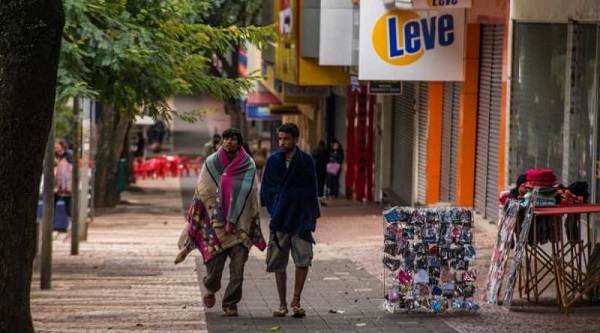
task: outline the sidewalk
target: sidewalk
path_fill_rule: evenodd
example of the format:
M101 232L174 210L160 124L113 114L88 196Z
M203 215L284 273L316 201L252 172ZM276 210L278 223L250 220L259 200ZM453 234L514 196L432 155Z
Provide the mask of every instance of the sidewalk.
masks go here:
M183 225L177 179L168 179L164 181L145 181L138 185L142 192L127 192L122 198L132 203L109 210L97 210L97 216L89 228L88 241L80 243L80 255L70 256L70 240L63 233L54 243L52 277L52 290L40 291L39 268L34 271L31 296L32 310L36 332L202 332L206 332L204 313L201 306L197 279L192 259L175 266L173 260L176 254L176 242Z
M239 306L240 318L223 318L219 293L215 308L203 309L199 280L205 274L199 253L195 253L176 267L172 262L177 252L176 243L183 225L179 179L141 181L136 187L140 190L126 192L122 198L130 203L98 214L89 231L88 241L80 243L80 256L70 256L70 240L63 235L54 243L52 289L44 292L39 289L39 269L35 269L32 287L32 311L36 332L337 332L554 332L600 332L600 321L596 307L575 308L569 316L559 313L556 306L516 306L514 311L484 304L478 314L449 312L439 315L418 312L389 314L381 309L383 291L381 258L382 230L381 206L341 200L334 201L322 208L322 217L317 224L315 256L303 294L302 305L307 311L307 318L272 318L271 313L279 304L273 275L265 272L264 253L252 249L246 268L243 299ZM484 283L496 229L485 221L476 221L478 282L481 287ZM293 272L290 268L288 275L288 295L292 294ZM268 218L264 216L263 225L266 230ZM225 269L223 287L228 282Z

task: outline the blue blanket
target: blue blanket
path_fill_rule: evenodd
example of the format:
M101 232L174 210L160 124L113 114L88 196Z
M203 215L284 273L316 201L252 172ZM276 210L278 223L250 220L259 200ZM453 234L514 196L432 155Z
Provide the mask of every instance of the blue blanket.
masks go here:
M316 221L320 216L315 167L313 157L298 148L289 168L286 166L284 153L278 152L268 158L264 172L260 191L261 205L266 207L271 216L270 227L271 232L280 231L296 234L304 240L314 243L314 239L312 235L316 227Z

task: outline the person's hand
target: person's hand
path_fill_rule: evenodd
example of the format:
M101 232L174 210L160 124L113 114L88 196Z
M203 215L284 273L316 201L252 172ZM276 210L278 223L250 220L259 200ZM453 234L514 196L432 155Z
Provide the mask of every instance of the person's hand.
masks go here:
M229 221L227 221L225 225L225 232L229 234L230 233L232 232L233 228L233 224Z

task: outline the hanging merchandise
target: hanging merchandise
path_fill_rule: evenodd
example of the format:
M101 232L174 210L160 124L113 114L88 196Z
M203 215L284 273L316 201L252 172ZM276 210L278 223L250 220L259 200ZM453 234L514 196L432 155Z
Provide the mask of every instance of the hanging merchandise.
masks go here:
M505 273L506 264L508 259L508 253L510 249L511 242L514 242L514 231L518 215L519 203L515 200L511 199L506 201L504 208L500 216L499 229L496 240L496 243L493 250L489 270L483 295L483 300L491 304L497 304L497 299Z
M476 250L473 244L473 214L470 209L459 207L429 208L420 207L394 207L383 212L384 218L384 231L383 262L385 269L384 281L386 290L384 308L390 312L402 309L424 309L435 312L441 312L448 309L474 311L479 310L479 304L474 300L476 289L476 277L475 262Z
M513 258L508 277L507 285L504 294L502 305L509 309L512 301L513 293L519 270L521 266L522 259L525 252L526 243L534 213L536 203L539 190L539 187L535 187L531 194L531 199L526 207L524 220L520 227L520 232L518 240L516 244L515 254Z

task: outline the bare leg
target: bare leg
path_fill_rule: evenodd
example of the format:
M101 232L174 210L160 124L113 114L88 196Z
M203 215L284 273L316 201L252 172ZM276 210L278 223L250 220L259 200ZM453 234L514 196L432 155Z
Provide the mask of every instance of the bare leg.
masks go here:
M280 301L280 307L279 305L280 310L287 309L286 293L287 285L287 273L285 272L276 272L275 275L276 279L276 283Z
M295 275L295 279L294 294L293 299L290 305L293 307L300 307L300 299L303 288L307 277L308 271L308 267L296 267Z

